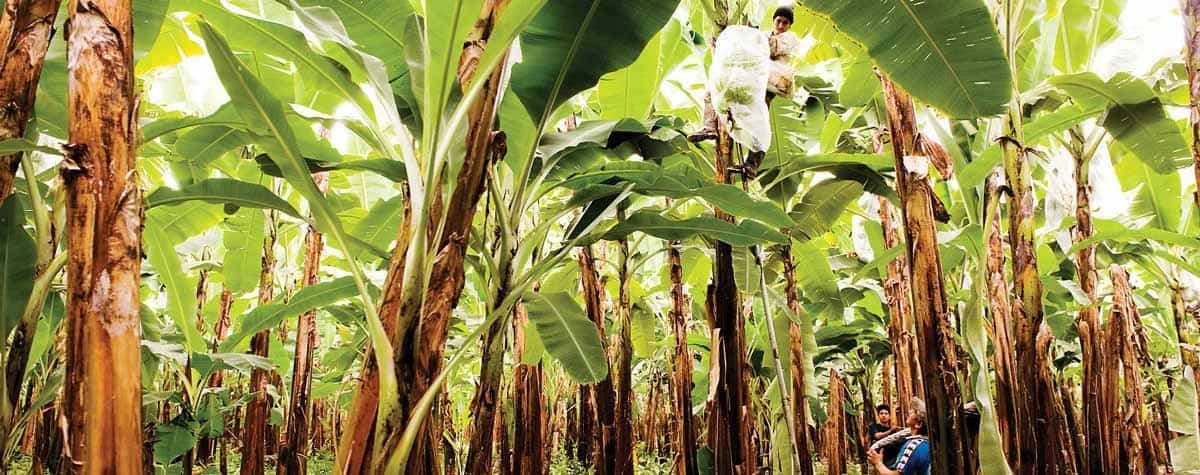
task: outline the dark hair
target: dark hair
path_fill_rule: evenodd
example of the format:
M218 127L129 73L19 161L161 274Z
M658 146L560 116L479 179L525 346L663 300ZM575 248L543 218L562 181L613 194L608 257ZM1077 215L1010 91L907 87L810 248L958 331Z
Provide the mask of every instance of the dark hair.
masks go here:
M793 8L786 6L781 6L776 9L772 18L783 17L787 19L789 23L794 23L794 19Z
M877 412L886 410L890 412L890 406L887 404L880 404L875 407L876 411Z

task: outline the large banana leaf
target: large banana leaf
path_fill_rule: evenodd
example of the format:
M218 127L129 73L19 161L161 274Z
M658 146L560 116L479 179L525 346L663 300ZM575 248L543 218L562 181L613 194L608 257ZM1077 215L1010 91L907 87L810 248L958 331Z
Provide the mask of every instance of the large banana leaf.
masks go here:
M302 288L284 303L274 302L256 307L238 319L236 330L220 344L220 351L225 352L231 351L245 339L260 331L276 327L285 320L311 310L333 305L338 302L356 296L357 289L352 277L344 277Z
M647 45L635 62L628 67L606 74L600 79L597 90L601 109L601 118L608 119L633 118L641 121L649 116L661 84L666 75L683 61L691 51L683 40L682 25L679 21L671 20Z
M287 202L262 185L226 178L209 178L177 190L163 187L150 194L146 199L148 208L171 205L192 201L199 201L241 207L272 209L278 210L289 215L302 218L301 214Z
M545 351L558 360L571 378L581 384L595 383L603 379L608 373L608 364L605 350L594 323L588 319L582 307L566 292L548 294L532 293L526 297L525 305L529 319L533 324L544 345Z
M179 254L175 248L179 241L173 241L164 230L160 221L151 217L146 222L143 232L143 242L147 259L157 274L159 283L165 287L167 305L166 312L179 330L183 332L188 351L200 351L204 349L204 342L196 326L196 313L197 305L196 292L197 282L184 269Z
M1157 172L1144 162L1128 154L1109 154L1115 158L1114 163L1116 174L1124 190L1134 192L1133 201L1130 205L1127 217L1130 222L1146 223L1150 226L1169 231L1179 231L1183 202L1183 192L1179 174L1175 172L1165 173Z
M265 215L261 209L242 209L226 220L222 234L225 253L222 263L222 274L225 280L225 288L235 293L242 293L252 291L259 282L261 268L260 257L263 251L263 242L265 235Z
M745 220L736 224L705 216L681 220L672 220L650 210L639 210L615 226L604 235L604 239L613 240L621 239L633 232L638 231L666 240L682 240L697 236L702 236L722 241L731 245L742 247L770 242L786 243L787 239L783 234L755 221Z
M33 240L24 229L25 217L20 200L11 197L0 204L0 337L5 338L20 319L32 291L36 273L36 246Z
M553 110L576 94L595 85L602 75L632 65L648 43L666 23L675 10L680 0L644 0L633 2L618 0L556 0L546 4L521 35L522 62L513 68L511 87L536 123L545 124Z
M863 45L877 64L888 76L918 99L944 112L954 118L971 118L995 115L1004 111L1011 94L1011 74L990 12L982 0L951 0L929 1L897 0L800 0L798 4L831 19L839 29Z
M1096 74L1090 72L1052 78L1051 83L1067 92L1078 103L1088 108L1107 107L1107 114L1102 124L1117 141L1159 173L1170 173L1189 164L1190 156L1185 139L1173 121L1167 116L1161 101L1144 81L1126 73L1119 73L1106 82L1101 80Z
M1184 434L1170 441L1170 451L1174 467L1178 473L1195 473L1200 472L1200 418L1198 418L1200 403L1197 398L1195 376L1192 367L1184 366L1184 378L1177 384L1176 391L1172 398L1168 408L1168 423L1170 431Z
M805 194L801 202L793 208L791 215L796 224L791 234L795 239L808 240L829 232L834 222L841 217L847 206L862 196L864 189L862 183L850 180L835 180L824 181L813 186Z

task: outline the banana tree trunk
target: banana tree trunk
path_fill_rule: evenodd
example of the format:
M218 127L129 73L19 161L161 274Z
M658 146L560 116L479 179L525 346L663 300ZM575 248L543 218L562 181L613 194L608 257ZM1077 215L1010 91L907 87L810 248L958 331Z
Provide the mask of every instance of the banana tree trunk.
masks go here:
M757 456L752 441L754 418L753 404L749 396L749 378L746 357L744 322L739 311L739 299L734 272L731 246L727 243L716 241L713 277L707 289L706 310L712 332L712 370L714 390L710 394L708 424L708 443L714 454L714 470L718 473L754 473L757 469ZM715 181L720 184L731 184L730 169L734 166L732 154L732 140L726 127L718 122L716 150L714 159ZM717 209L716 217L733 223L733 216Z
M1015 451L1020 445L1020 431L1017 427L1016 413L1017 363L1012 333L1013 327L1008 282L1005 269L1005 260L1000 201L1004 186L1002 175L997 171L988 179L986 191L987 200L985 204L985 230L988 309L991 319L990 334L994 347L992 360L996 375L996 409L998 429L1003 438L1005 453L1011 466L1016 462Z
M688 346L688 322L690 315L690 299L685 292L682 275L682 263L677 241L668 244L672 307L669 317L675 345L673 370L670 382L674 420L672 434L672 449L675 453L674 470L675 475L698 475L696 444L697 439L695 423L692 410L692 378L693 356Z
M846 473L847 463L848 442L846 438L847 430L847 415L845 411L845 403L846 389L841 374L835 371L830 374L827 408L827 418L824 428L824 456L826 460L826 473L830 475L841 475Z
M501 388L504 353L507 339L507 328L497 321L489 329L484 338L480 377L471 407L472 427L467 460L467 473L491 473L496 432L507 434L502 420L496 420L500 403L499 393ZM494 429L498 424L500 429Z
M0 104L5 108L0 115L0 141L24 137L27 123L34 108L38 82L48 47L54 32L54 24L61 0L6 0L4 13L0 17L0 45L3 49L3 54L0 58ZM0 204L13 192L14 178L21 159L21 153L4 156L0 155Z
M1094 246L1082 246L1075 255L1079 287L1088 299L1096 304L1086 306L1079 311L1076 324L1079 333L1083 371L1082 380L1082 391L1084 450L1083 458L1086 462L1089 473L1100 475L1104 466L1106 444L1111 420L1105 419L1099 395L1105 390L1102 376L1103 360L1103 338L1099 316L1097 289L1098 274L1096 268ZM1076 186L1076 222L1072 240L1077 244L1091 238L1093 233L1091 210L1091 186L1088 179L1088 160L1083 149L1084 145L1077 132L1073 131L1072 153L1075 163L1074 177Z
M795 470L801 475L814 475L813 454L810 448L811 433L809 424L808 385L807 381L812 375L807 374L807 358L801 326L793 320L789 324L790 373L791 379L795 434L796 457L799 461L799 466ZM790 246L785 246L780 253L780 257L784 264L785 294L788 307L792 315L803 316L805 311L802 307L799 290L796 280L796 268L790 252Z
M251 371L249 391L254 397L246 406L242 442L242 459L240 473L244 475L260 475L264 473L270 411L272 403L266 389L270 373L266 370L257 368ZM274 293L274 271L276 264L274 247L277 239L276 218L274 210L267 212L266 235L264 239L258 295L258 305L270 304ZM270 329L257 332L251 339L250 348L251 354L262 357L269 357Z
M379 400L379 371L373 351L368 347L364 360L355 397L346 417L345 427L337 449L336 466L340 475L355 475L372 473L372 448L374 444L374 431ZM405 267L405 257L411 237L407 231L411 228L412 212L410 203L406 200L404 204L403 215L396 246L392 252L379 306L380 319L389 338L393 338L396 332L402 292L401 284Z
M227 337L231 325L230 316L233 300L232 293L226 289L222 291L218 305L218 319L214 326L214 338L209 350L215 353L221 341ZM214 457L218 445L225 437L221 436L215 439L206 437L199 440L196 452L196 461L203 464L211 462ZM218 389L222 387L224 374L223 370L215 370L204 385L211 389Z
M615 388L616 410L615 414L616 444L616 456L614 467L614 475L633 475L633 399L635 395L632 385L631 305L629 292L630 278L629 260L630 260L628 243L622 239L619 244L620 259L618 301L616 310L618 333L614 338L611 352L616 374Z
M917 151L918 139L914 106L911 98L884 76L882 81L896 166L896 187L900 197L904 219L915 325L918 338L919 361L929 417L926 422L932 449L932 470L936 473L965 473L967 469L967 455L974 451L962 438L965 429L960 412L961 402L957 377L958 352L950 322L950 316L937 241L934 208L936 199L926 176L908 168L910 161L929 160Z
M1192 137L1191 146L1194 174L1196 178L1196 183L1200 183L1200 0L1181 0L1185 27L1185 40L1187 44L1185 59L1188 75L1190 95L1190 125ZM1194 196L1194 201L1198 209L1200 209L1200 187L1198 187Z
M69 145L62 172L67 196L66 236L68 240L67 289L67 375L65 389L68 443L74 465L70 470L94 473L139 474L143 472L140 296L142 200L136 174L137 112L132 54L133 34L130 0L72 1L68 26L69 72Z
M616 406L613 376L612 371L597 383L587 386L580 386L581 392L585 392L591 411L580 416L589 418L586 425L590 427L590 432L580 432L580 438L590 438L589 446L591 450L589 463L598 475L610 475L615 473L617 447L615 414ZM602 342L605 338L605 315L603 307L604 289L595 266L595 258L590 247L585 247L580 253L579 260L582 292L588 317L596 326Z
M912 304L910 298L911 286L908 276L908 261L905 255L901 254L887 264L886 280L883 284L889 312L889 340L895 361L895 374L897 401L892 413L904 418L914 397L924 398L924 391L920 382L920 369L916 344L913 332ZM890 249L900 244L892 214L892 205L885 197L879 197L879 214L885 246ZM882 147L877 152L883 153Z
M280 449L277 473L281 475L291 474L300 475L307 473L307 465L313 404L311 397L314 357L317 344L316 309L304 313L297 318L291 393L284 436ZM314 228L310 226L305 237L305 255L302 284L306 287L316 285L318 281L323 244L323 236ZM314 180L319 189L324 193L328 182L327 172L314 174Z
M542 474L547 472L546 426L545 401L542 382L543 373L541 363L534 365L523 364L522 360L526 350L525 346L526 340L525 330L529 322L524 306L518 304L514 311L514 354L515 358L513 398L515 417L513 449L513 473L524 474Z
M466 155L445 215L444 237L438 245L420 322L417 327L408 326L403 335L396 335L400 308L401 287L408 236L402 236L392 257L380 316L390 339L408 342L405 346L414 350L397 355L398 380L412 383L400 386L400 420L408 420L411 411L440 372L451 313L461 295L464 284L464 258L475 210L484 187L485 172L489 164L503 156L505 143L492 130L503 74L498 71L483 79L487 82L479 98L468 110L470 120L466 141ZM378 405L378 371L373 362L364 367L362 382L351 413L350 425L339 448L339 469L342 474L363 473L371 466L370 450L373 445L374 422ZM505 1L488 0L460 58L458 78L464 89L475 77L476 68ZM408 464L418 472L434 473L440 469L441 461L437 454L441 439L441 419L434 414L425 420L415 442Z
M1116 263L1109 268L1113 286L1113 305L1106 331L1107 350L1114 353L1108 369L1115 379L1118 373L1124 382L1124 409L1120 411L1120 418L1111 421L1118 421L1120 437L1119 446L1120 452L1119 463L1132 475L1158 474L1160 463L1165 461L1162 453L1165 443L1155 424L1146 414L1147 402L1145 398L1142 370L1148 359L1141 329L1141 323L1126 272ZM1112 384L1111 391L1117 394L1120 390L1119 385ZM1113 394L1119 406L1121 396Z
M60 0L7 0L4 13L0 17L0 44L3 48L3 54L0 58L0 104L5 108L0 114L0 141L22 137L35 102L37 87L59 6ZM4 426L0 430L6 434L10 432L10 426L20 412L19 397L32 343L36 335L40 306L33 312L25 312L16 327L5 360L5 389L9 412L0 416ZM22 159L21 153L0 157L0 204L12 193L15 172ZM42 280L48 272L57 272L61 267L50 269L48 265L55 246L53 242L38 242L37 279ZM36 199L30 203L33 207L41 207L40 203ZM54 238L38 235L39 240ZM31 295L31 300L39 298Z

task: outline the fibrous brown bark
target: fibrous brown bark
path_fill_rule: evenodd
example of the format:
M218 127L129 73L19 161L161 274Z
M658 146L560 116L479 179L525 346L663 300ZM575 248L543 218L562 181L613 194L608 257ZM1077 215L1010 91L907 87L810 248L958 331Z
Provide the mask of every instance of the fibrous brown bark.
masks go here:
M1111 353L1105 369L1111 377L1109 391L1117 409L1121 404L1120 387L1117 383L1118 377L1124 382L1123 408L1114 413L1120 419L1110 419L1109 423L1115 425L1120 439L1107 441L1107 449L1119 453L1119 457L1115 457L1118 471L1105 473L1128 473L1134 475L1158 474L1160 465L1169 465L1165 452L1166 442L1155 421L1148 414L1142 372L1149 359L1140 319L1126 272L1116 263L1109 268L1114 292L1112 310L1105 329L1106 350Z
M827 419L824 427L823 448L823 455L826 461L827 473L831 475L838 475L845 474L847 466L848 442L846 438L847 430L847 415L845 409L846 389L840 373L833 371L830 376L828 392Z
M810 446L811 434L809 424L808 385L807 381L812 375L807 374L806 363L808 357L805 352L802 330L798 323L792 320L789 324L790 373L791 379L793 412L796 419L794 425L796 429L795 442L799 466L794 470L801 475L814 475L813 456ZM790 253L790 247L785 247L779 252L784 264L785 292L788 308L792 315L803 316L805 311L802 307L799 290L796 280L796 269Z
M280 449L277 467L277 473L281 475L288 474L302 475L307 473L307 464L313 403L311 396L314 358L317 342L316 309L300 314L297 322L296 331L291 394L284 437ZM314 227L310 226L305 237L305 255L302 284L307 287L317 284L324 238ZM324 191L328 182L327 173L321 172L312 176L318 188Z
M240 473L244 475L260 475L264 473L270 411L272 403L266 388L270 374L267 370L257 368L251 371L249 391L254 398L246 405L242 441L242 459ZM274 211L269 211L263 248L258 296L259 305L269 304L273 298L275 258L274 247L276 240L276 224ZM269 357L270 337L270 329L257 332L251 339L250 353L262 357Z
M1097 297L1097 273L1093 246L1083 246L1077 251L1075 256L1079 287L1092 303L1081 309L1077 317L1076 326L1079 334L1083 372L1082 379L1082 393L1084 449L1083 459L1088 473L1097 474L1103 473L1106 446L1103 441L1111 437L1112 425L1102 411L1101 393L1105 390L1102 374L1104 361L1102 336ZM1073 242L1077 244L1092 237L1091 188L1088 178L1088 161L1082 149L1083 143L1077 132L1073 131L1072 154L1075 160L1076 208L1075 212L1076 222L1073 234Z
M4 13L0 16L0 45L4 54L0 58L0 141L22 137L34 105L38 82L59 6L60 0L6 0ZM3 422L1 429L6 434L21 409L19 405L20 392L38 322L34 315L22 318L15 329L5 361L5 388L9 412L0 417ZM12 193L15 172L21 160L21 153L0 157L0 204ZM50 257L39 252L38 277L47 272L45 259ZM50 250L56 246L47 246Z
M1005 452L1008 456L1010 465L1015 462L1015 449L1020 446L1016 417L1015 398L1017 364L1012 333L1013 329L1008 280L1006 276L1003 234L1001 225L1000 202L1004 186L1002 177L997 171L988 179L984 218L988 311L992 321L989 331L994 347L992 359L996 374L996 409L998 428L1003 438Z
M521 362L525 352L525 329L529 321L524 305L518 305L514 311L514 352L516 363L514 370L514 389L513 396L515 419L513 446L513 473L524 474L540 474L547 473L546 430L547 418L544 410L545 400L542 383L542 367L540 362L536 365L526 365Z
M886 279L883 285L888 307L889 317L888 334L893 356L895 360L896 396L896 404L891 413L905 418L913 397L923 397L924 391L919 379L920 371L913 325L912 308L910 297L911 287L908 275L908 259L902 253L889 263L886 272ZM890 249L900 244L893 218L891 204L885 197L879 197L879 214L885 246Z
M405 342L404 348L414 349L396 354L398 379L409 383L400 386L400 418L404 421L440 371L451 313L461 294L464 283L464 258L474 213L483 189L487 166L503 155L503 139L492 132L502 73L498 71L481 80L488 81L477 101L471 105L469 112L470 121L466 141L466 155L445 215L443 237L438 245L420 321L417 326L406 326L401 333L397 331L405 253L407 249L407 236L402 236L393 255L380 314L389 338ZM339 448L339 471L344 474L363 473L370 465L371 434L378 405L378 377L374 363L365 366L359 394L355 399L349 427ZM475 79L475 70L497 18L507 0L487 0L460 58L458 78L464 89ZM437 454L441 439L439 418L435 412L424 421L408 462L418 473L437 473L442 459Z
M69 146L62 173L67 195L66 231L69 259L67 266L67 357L65 397L71 472L126 474L141 474L143 467L140 355L141 335L139 298L142 214L142 199L136 172L137 113L132 54L132 13L130 0L72 0L69 9L68 35L69 93Z
M615 394L612 371L599 382L593 385L580 386L581 398L586 398L590 409L587 414L580 415L589 419L586 424L591 429L588 433L581 430L580 437L584 439L590 438L587 445L591 448L587 463L591 464L597 475L611 475L615 472L616 450ZM595 260L590 247L584 247L580 253L579 258L581 278L581 287L587 313L596 326L602 341L605 341L605 315L603 307L604 289L596 269Z
M685 292L682 276L682 264L677 242L670 242L668 246L672 307L669 317L675 345L672 373L670 381L671 399L673 411L672 449L674 453L674 474L679 475L698 475L696 447L697 434L692 409L692 378L693 356L688 346L688 322L690 315L690 299Z
M963 434L964 428L960 412L961 402L957 377L958 352L950 322L950 317L938 248L934 210L936 199L926 176L909 169L909 161L930 160L919 154L915 112L912 99L884 76L882 81L896 166L896 186L902 204L912 294L914 322L918 338L919 361L929 417L927 429L932 448L932 470L936 473L964 473L968 470L966 457L974 448L965 445Z
M48 47L54 31L54 24L61 0L5 0L5 11L0 17L0 45L3 49L3 54L0 58L0 141L24 137L27 123L33 111L38 82ZM0 203L13 192L14 179L21 157L19 153L0 157Z
M727 243L716 241L713 276L707 290L706 311L712 331L712 369L710 373L710 384L714 389L710 394L708 421L708 443L714 454L714 470L719 473L748 474L756 472L757 456L751 438L754 425L754 413L749 394L749 377L746 358L744 322L739 312L739 298L735 280L731 246ZM730 168L734 166L732 158L732 140L725 126L718 123L716 148L714 157L715 181L720 184L731 183ZM717 218L732 222L734 217L718 209Z

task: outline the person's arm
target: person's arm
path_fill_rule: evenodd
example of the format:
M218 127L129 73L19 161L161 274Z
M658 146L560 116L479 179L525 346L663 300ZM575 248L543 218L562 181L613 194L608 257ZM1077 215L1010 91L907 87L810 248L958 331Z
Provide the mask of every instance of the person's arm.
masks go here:
M880 475L901 475L901 472L888 468L882 459L883 459L882 453L871 449L867 454L868 459Z
M872 437L874 441L880 440L895 432L895 429L884 431L878 431L874 432Z

